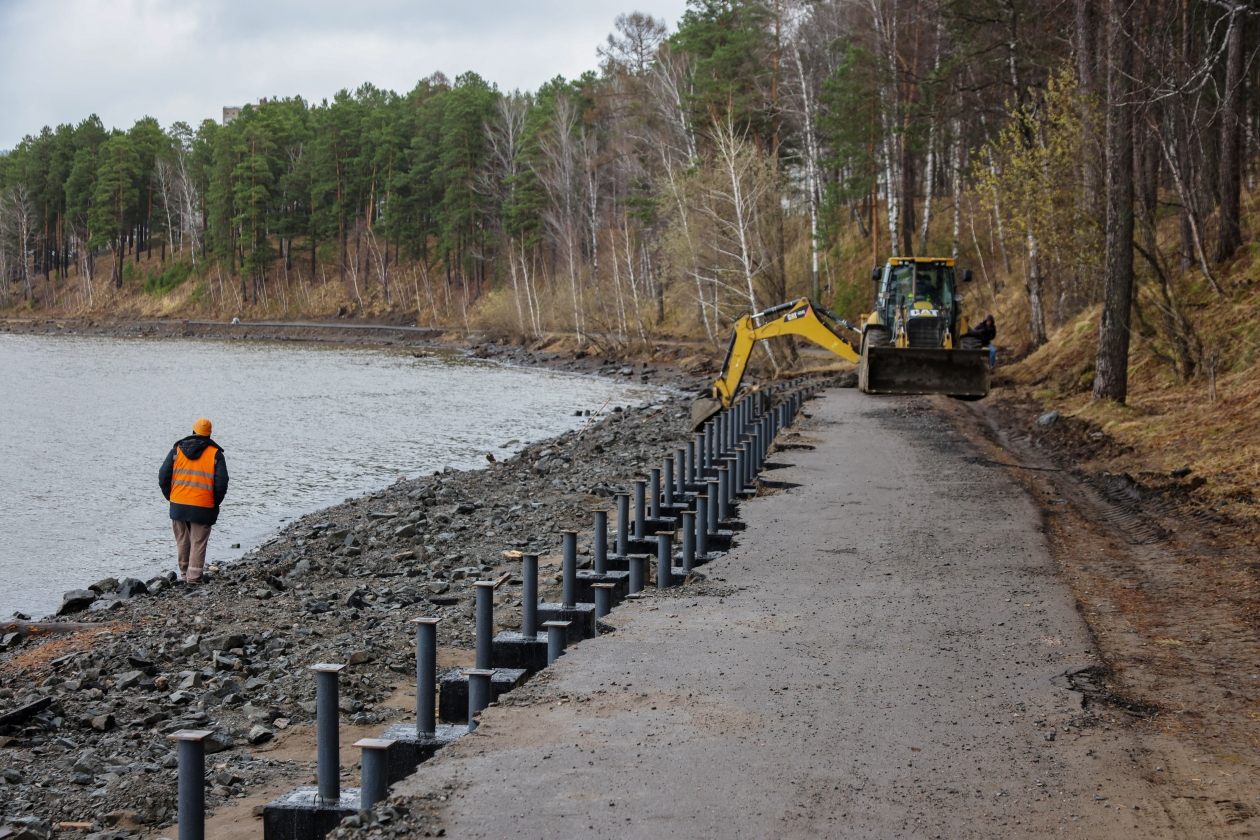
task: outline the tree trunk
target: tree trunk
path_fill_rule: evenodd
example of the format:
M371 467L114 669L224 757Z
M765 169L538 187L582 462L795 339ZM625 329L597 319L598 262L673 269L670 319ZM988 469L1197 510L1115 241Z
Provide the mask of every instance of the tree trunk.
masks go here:
M1106 198L1104 301L1099 331L1093 399L1108 399L1123 403L1127 395L1127 371L1130 335L1133 271L1134 190L1133 179L1133 124L1130 79L1133 61L1132 42L1127 31L1128 0L1109 0L1108 31Z
M1240 224L1240 198L1242 161L1241 150L1240 111L1242 107L1243 63L1243 31L1244 19L1240 7L1232 10L1227 56L1225 93L1221 112L1222 116L1220 148L1220 224L1215 259L1218 263L1231 256L1242 243Z

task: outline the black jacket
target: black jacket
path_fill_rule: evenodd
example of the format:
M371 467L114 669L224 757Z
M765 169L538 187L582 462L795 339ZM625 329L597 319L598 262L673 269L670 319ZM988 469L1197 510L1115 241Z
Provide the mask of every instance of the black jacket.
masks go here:
M219 449L215 457L214 482L214 508L208 508L174 503L170 503L170 519L200 524L211 525L216 524L219 511L219 507L225 497L228 488L229 478L222 448L209 437L192 435L177 442L173 447L160 468L158 479L160 488L165 498L170 500L173 467L176 448L180 449L188 459L195 459L202 455L206 447L212 445Z
M982 345L987 346L991 343L996 336L996 325L983 321L968 331L967 335L979 339Z

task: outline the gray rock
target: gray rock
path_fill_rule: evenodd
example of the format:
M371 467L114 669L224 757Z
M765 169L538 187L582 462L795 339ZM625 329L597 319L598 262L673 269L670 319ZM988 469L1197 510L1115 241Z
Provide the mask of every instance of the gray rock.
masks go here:
M1038 425L1044 427L1052 426L1060 418L1060 414L1056 409L1040 416L1037 421Z
M416 526L413 524L408 524L396 529L394 532L394 538L406 538L413 537L417 532Z
M91 727L95 730L102 732L107 732L111 730L115 727L115 719L113 714L105 714L91 718Z
M121 674L116 677L116 687L125 690L137 686L145 675L140 671L136 670Z
M120 598L127 599L140 595L146 595L150 593L145 583L135 578L127 577L122 580L118 585L116 591Z
M348 662L349 665L358 665L367 663L372 660L372 656L367 650L356 650L349 655Z
M117 579L110 577L101 580L87 587L98 594L114 593L118 588L119 582Z
M234 745L232 738L228 735L219 731L217 731L202 741L207 755L216 753L231 749Z
M63 602L57 614L64 615L79 612L91 606L97 599L97 595L94 591L81 589L68 591L63 594Z
M442 581L432 581L427 584L429 592L435 595L439 595L449 591L450 587L449 583Z
M208 648L210 652L231 650L235 648L244 648L245 644L245 639L243 635L237 634L225 634L220 636L208 637L204 640L204 645Z
M250 730L247 737L247 741L252 745L256 745L264 743L272 738L274 733L262 725L254 725Z

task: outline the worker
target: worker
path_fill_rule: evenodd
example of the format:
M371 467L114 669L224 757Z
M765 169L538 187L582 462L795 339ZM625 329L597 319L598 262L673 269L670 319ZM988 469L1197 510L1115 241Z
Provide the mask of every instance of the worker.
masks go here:
M170 503L170 516L177 545L178 568L185 584L196 585L204 583L205 556L211 529L217 521L221 504L226 495L229 479L222 448L211 439L212 425L210 420L201 417L193 424L193 434L176 442L159 470L159 485L165 497Z
M978 339L983 347L987 347L989 351L989 365L991 370L995 367L996 349L992 342L996 335L996 328L993 314L988 314L982 322L968 331L967 335Z

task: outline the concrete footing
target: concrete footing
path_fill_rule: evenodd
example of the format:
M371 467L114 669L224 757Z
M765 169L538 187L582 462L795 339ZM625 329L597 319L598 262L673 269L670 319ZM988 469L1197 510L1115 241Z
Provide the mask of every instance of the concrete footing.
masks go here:
M439 694L439 720L449 723L466 723L468 718L469 678L464 674L462 669L456 668L447 671L441 675ZM528 675L524 669L497 668L491 678L489 702L494 702L502 695L524 683ZM591 610L593 616L593 604Z
M493 641L493 661L505 668L525 670L530 677L547 666L547 638L545 632L530 636L516 631L505 631L498 634Z
M548 621L567 621L572 622L567 630L566 644L574 644L595 636L595 604L591 603L576 603L571 606L553 603L539 603L537 614L540 625Z
M392 739L394 743L389 750L389 783L393 784L411 775L420 764L428 760L441 748L457 740L468 732L466 725L437 724L435 733L431 736L418 735L414 724L400 723L389 726L381 736L386 739Z
M264 840L317 840L324 837L339 825L343 818L358 812L360 801L359 788L345 788L340 791L340 799L336 802L326 802L319 796L317 786L302 786L281 796L264 806L263 813Z
M589 570L581 570L577 572L577 583L576 600L581 603L594 603L594 591L591 584L600 583L612 583L616 587L611 591L614 606L620 603L628 592L628 584L629 574L628 570L612 570L602 574Z

